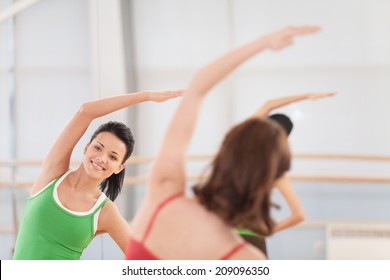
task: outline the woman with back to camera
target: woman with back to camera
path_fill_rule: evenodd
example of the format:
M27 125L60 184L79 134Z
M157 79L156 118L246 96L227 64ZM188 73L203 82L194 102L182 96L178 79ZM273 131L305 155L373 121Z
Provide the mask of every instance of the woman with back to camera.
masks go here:
M279 124L284 130L289 137L294 125L291 120L286 114L276 113L269 115L273 110L299 101L308 100L316 100L328 97L334 96L336 92L324 92L322 93L309 93L283 97L267 101L252 117L268 118ZM283 197L286 201L291 212L289 216L276 223L273 232L274 233L290 228L298 224L304 220L304 208L287 175L284 175L275 182L274 187L279 190ZM245 240L261 250L266 256L267 254L266 239L260 234L247 229L240 228L238 231Z
M319 27L311 26L286 28L259 38L226 54L198 71L191 81L177 110L170 123L160 150L149 175L148 190L144 201L132 223L133 234L130 239L126 255L128 259L265 259L264 254L253 246L245 242L236 231L235 227L243 227L267 235L273 232L274 223L270 216L271 201L270 194L276 180L288 170L290 165L290 156L286 134L280 126L263 118L251 118L233 127L227 134L219 151L213 161L209 178L203 183L194 187L195 198L189 198L184 195L186 183L185 162L186 152L194 130L202 103L208 91L238 66L260 51L281 49L293 43L294 37L319 31Z
M39 259L43 260L62 259L79 259L83 251L95 236L102 233L108 233L124 252L130 235L130 227L126 220L121 216L117 207L113 202L121 190L125 171L125 163L133 151L134 140L130 129L122 123L116 122L109 122L102 125L97 129L84 149L84 158L80 166L74 170L70 170L71 155L74 148L86 131L93 120L118 110L143 102L150 101L161 102L181 95L182 91L168 91L164 92L144 92L114 96L87 102L82 105L61 133L44 159L39 175L33 185L23 216L17 238L14 255L14 259Z

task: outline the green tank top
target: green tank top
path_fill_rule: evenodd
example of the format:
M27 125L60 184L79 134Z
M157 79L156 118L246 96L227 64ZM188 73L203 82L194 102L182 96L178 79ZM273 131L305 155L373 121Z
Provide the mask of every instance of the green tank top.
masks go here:
M70 172L70 171L51 182L42 190L33 196L28 198L26 206L17 237L13 259L18 260L27 260L31 259L42 260L76 260L80 259L82 253L94 237L95 233L95 224L94 217L109 199L103 193L99 198L92 209L86 212L76 212L66 209L59 200L57 194L57 188L62 181Z
M251 236L258 236L256 237L260 236L260 235L248 229L241 228L237 228L236 230L240 235Z

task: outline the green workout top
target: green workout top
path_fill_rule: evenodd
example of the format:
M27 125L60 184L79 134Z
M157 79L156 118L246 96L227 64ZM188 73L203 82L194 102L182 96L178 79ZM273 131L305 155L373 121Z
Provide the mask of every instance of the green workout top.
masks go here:
M237 231L240 235L249 236L258 236L256 237L260 236L260 235L248 229L239 228L235 230L237 230Z
M82 253L94 237L97 225L98 217L100 210L109 199L103 193L92 208L88 211L84 212L78 212L67 209L63 206L58 198L57 189L61 183L70 172L70 170L63 175L54 180L38 193L28 198L23 218L21 222L16 242L13 259L18 260L27 260L31 259L42 260L76 260L80 259Z

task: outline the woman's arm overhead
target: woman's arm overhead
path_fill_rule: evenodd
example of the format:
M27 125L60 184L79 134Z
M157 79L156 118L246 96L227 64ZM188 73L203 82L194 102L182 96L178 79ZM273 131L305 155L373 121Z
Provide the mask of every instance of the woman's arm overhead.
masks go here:
M88 128L90 124L94 119L124 108L143 102L150 101L160 102L182 95L182 90L178 91L144 92L120 95L99 99L84 103L72 118L60 134L44 159L39 177L34 184L32 191L32 193L36 192L53 179L65 172L69 169L70 159L73 150L76 145Z
M149 180L150 189L149 193L153 193L154 191L172 193L183 192L185 185L185 158L187 149L195 127L199 112L204 98L207 92L217 84L241 64L254 55L264 50L279 50L292 44L295 37L316 32L320 29L315 26L304 26L302 27L290 27L268 34L229 52L211 63L200 69L191 80L181 102L170 123L158 155L154 163Z
M309 93L298 95L284 97L267 101L252 117L256 118L258 117L263 118L268 116L268 115L271 111L280 107L288 105L292 103L304 100L308 100L309 99L314 100L327 97L333 96L337 93L333 92L324 92L322 93Z

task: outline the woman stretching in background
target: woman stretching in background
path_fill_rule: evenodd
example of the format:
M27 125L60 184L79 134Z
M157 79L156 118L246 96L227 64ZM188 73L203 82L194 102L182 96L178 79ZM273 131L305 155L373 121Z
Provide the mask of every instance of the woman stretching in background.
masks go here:
M293 124L289 117L283 114L275 114L269 115L271 111L295 102L306 100L315 100L336 95L332 92L326 92L324 93L311 93L274 99L267 102L255 113L253 117L268 118L278 123L284 130L288 136L289 136L293 128ZM292 227L296 225L304 220L304 209L289 179L286 175L284 175L275 182L275 186L283 196L287 203L291 211L291 215L276 224L274 228L274 233ZM238 231L243 238L261 250L267 256L266 242L265 237L250 230L240 228Z
M252 245L246 243L234 229L240 226L267 236L274 231L274 223L270 215L271 206L270 195L274 184L290 168L290 155L286 134L278 124L263 118L253 117L233 127L227 134L219 151L213 161L210 176L205 182L194 187L195 198L185 197L186 176L185 171L185 157L190 140L197 122L199 112L206 94L219 82L242 63L259 52L267 50L278 50L291 45L296 36L317 32L320 28L313 26L286 28L259 38L226 54L198 71L191 81L177 110L170 123L164 140L149 176L148 189L145 199L132 224L132 232L127 251L127 259L265 259L264 254Z

